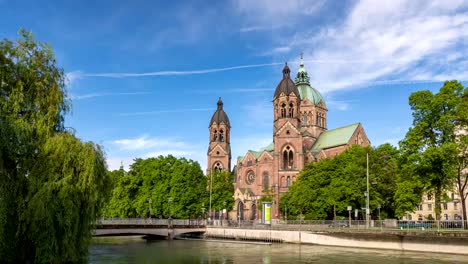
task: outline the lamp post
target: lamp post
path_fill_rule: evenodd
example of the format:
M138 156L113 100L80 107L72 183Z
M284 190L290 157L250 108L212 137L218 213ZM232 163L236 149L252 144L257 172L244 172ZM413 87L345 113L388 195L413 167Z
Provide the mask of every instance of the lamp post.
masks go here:
M202 209L201 207L202 213L202 218L204 218L205 208L205 206L203 202L202 205Z
M382 223L380 217L380 212L381 206L379 203L377 207L378 211L378 218L380 223L381 231L382 229Z
M211 212L212 196L212 186L213 176L213 172L211 172L210 175L210 190L209 205L209 212L208 219L210 222L211 218Z
M366 227L369 228L369 216L370 212L369 203L369 195L370 197L369 188L369 155L370 154L366 153L366 159L367 167L366 171L367 181L367 190L365 194L366 196Z
M347 206L347 209L349 213L349 227L351 227L351 216L352 206Z

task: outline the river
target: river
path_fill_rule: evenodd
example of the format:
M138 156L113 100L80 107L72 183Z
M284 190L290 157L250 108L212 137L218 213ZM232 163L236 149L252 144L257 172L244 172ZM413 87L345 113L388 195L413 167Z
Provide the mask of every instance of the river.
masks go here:
M468 263L468 255L440 254L383 250L359 249L335 247L328 247L311 245L279 244L266 245L262 244L248 244L234 243L227 241L214 242L206 241L177 240L169 241L165 240L148 242L139 238L119 237L111 238L95 238L89 249L90 253L88 259L90 264L119 263L169 263L173 264L184 263L228 264L271 263L295 263L299 264L312 263L376 263L380 264L395 263L403 263L407 264L416 263Z

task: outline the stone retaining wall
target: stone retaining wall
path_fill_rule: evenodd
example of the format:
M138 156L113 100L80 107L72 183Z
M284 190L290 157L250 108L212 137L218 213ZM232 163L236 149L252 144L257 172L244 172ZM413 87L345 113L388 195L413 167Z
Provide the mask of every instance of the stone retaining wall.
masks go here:
M458 236L455 234L421 234L381 233L341 232L322 232L300 231L267 230L247 229L213 228L207 228L205 235L209 237L232 238L245 240L274 241L280 241L292 243L299 243L320 245L327 246L336 246L360 248L386 249L444 253L468 254L468 237L464 236Z

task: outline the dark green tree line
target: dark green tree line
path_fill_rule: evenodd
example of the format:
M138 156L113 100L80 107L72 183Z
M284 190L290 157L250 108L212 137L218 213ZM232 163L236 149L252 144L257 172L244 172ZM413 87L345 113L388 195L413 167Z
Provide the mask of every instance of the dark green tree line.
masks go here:
M113 190L109 201L104 208L104 216L109 217L152 217L192 218L201 216L203 204L207 205L207 180L202 171L198 163L184 158L178 158L171 155L165 157L160 155L158 158L138 159L131 165L129 172L118 177Z
M93 223L101 205L100 197L106 177L106 167L103 153L100 148L92 143L84 143L64 129L64 117L70 107L64 84L65 76L62 69L58 67L51 48L46 44L35 41L31 33L20 29L20 38L15 42L4 40L0 41L0 263L22 263L26 262L47 263L80 262L86 256Z

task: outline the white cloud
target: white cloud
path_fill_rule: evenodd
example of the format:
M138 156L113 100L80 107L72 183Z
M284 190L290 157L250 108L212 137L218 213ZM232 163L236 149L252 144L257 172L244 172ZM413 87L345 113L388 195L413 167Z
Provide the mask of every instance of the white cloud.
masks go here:
M136 112L122 113L116 114L113 116L137 116L152 115L156 115L166 113L184 113L196 111L212 111L216 109L214 108L190 108L192 109L188 109L166 110L160 110L141 112Z
M65 75L65 84L70 87L74 84L73 83L77 81L78 80L83 78L83 73L80 71L70 71L72 72L67 72Z
M124 73L115 72L105 73L87 73L80 71L76 71L67 73L68 78L75 80L90 77L118 78L138 77L159 76L189 75L204 74L245 69L252 68L265 67L269 67L277 65L281 65L284 63L276 62L278 63L272 62L274 63L254 64L242 65L227 67L216 68L196 70L192 70L182 71L178 70L164 71L142 72Z
M127 92L125 93L94 93L78 95L73 95L72 94L71 99L76 100L88 99L98 97L112 96L127 95L136 95L151 94L147 92Z
M180 148L189 146L185 142L175 139L171 138L167 138L149 137L148 135L144 135L136 138L126 139L121 139L112 141L112 143L118 146L120 150L134 150L151 149L157 147L157 148L166 147L175 147Z
M326 100L326 104L327 104L329 110L332 109L334 109L342 111L347 111L351 109L351 105L349 101L342 101L330 100Z
M178 157L183 157L197 161L201 164L203 170L205 170L206 162L206 152L200 150L206 146L195 145L178 138L156 137L147 135L143 135L138 137L114 140L105 142L105 147L108 157L106 158L109 169L113 170L119 168L122 162L125 169L128 170L130 165L133 164L134 159L139 158L147 159L146 158L171 155Z
M303 16L310 16L319 12L325 1L321 0L309 1L311 0L291 0L287 1L279 0L257 0L253 1L249 0L234 0L232 1L234 9L245 19L245 26L241 28L241 32L261 31L262 30L274 29L286 26L290 26L301 20Z
M401 80L440 81L446 79L466 79L468 72L465 61L461 60L461 54L468 54L468 13L458 12L468 5L463 1L433 1L430 5L423 1L402 1L361 1L356 4L344 21L338 25L325 28L320 32L298 32L292 47L305 48L306 58L312 58L312 61L325 60L343 60L349 63L326 64L319 67L317 61L310 64L312 80L319 86L321 91L326 92L364 85L368 83L391 80L398 76ZM349 62L357 62L350 67Z

